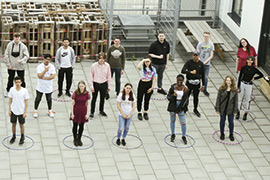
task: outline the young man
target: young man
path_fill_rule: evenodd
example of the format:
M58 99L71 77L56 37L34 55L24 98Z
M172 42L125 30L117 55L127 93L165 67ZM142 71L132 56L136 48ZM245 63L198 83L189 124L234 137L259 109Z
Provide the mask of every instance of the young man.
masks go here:
M8 97L10 98L9 101L9 111L10 121L12 124L12 131L13 135L10 141L10 144L13 144L15 142L16 136L16 129L17 119L18 119L21 131L21 137L19 142L19 146L20 145L24 144L25 137L24 136L24 127L25 119L27 115L27 111L29 95L27 89L26 89L21 86L22 84L22 79L18 76L14 77L15 87L12 87L9 92Z
M158 35L158 40L152 43L149 50L149 54L152 58L152 64L155 68L157 73L158 79L157 77L158 90L157 92L162 94L165 95L167 94L163 88L162 87L163 76L164 70L168 68L169 55L170 51L170 47L169 43L165 40L165 35L163 32L159 32Z
M76 57L73 48L69 46L70 42L71 41L67 38L64 38L63 41L63 46L62 46L57 50L55 60L55 64L56 68L58 71L58 97L62 96L62 89L63 85L64 75L66 75L66 95L70 97L71 97L70 90L72 83L73 71L74 65L75 67Z
M48 110L48 114L52 119L54 116L54 114L52 110L52 97L51 99L53 88L53 79L55 78L55 74L56 74L54 65L53 65L50 63L51 59L51 55L49 54L45 54L44 57L43 63L40 64L37 68L37 72L38 80L36 90L36 96L34 106L34 113L33 115L36 119L38 116L38 107L42 97L43 93L45 93L47 102Z
M198 43L197 48L197 50L200 54L200 62L201 60L204 64L205 84L205 88L203 92L205 95L209 97L210 95L208 91L207 92L208 77L210 69L210 62L212 59L214 55L214 49L215 51L214 44L208 40L210 40L210 33L208 32L204 32L203 36L205 41Z
M192 91L193 93L193 97L194 109L193 111L199 118L201 115L197 109L198 105L199 99L198 100L200 90L203 91L204 91L205 80L204 75L204 65L199 59L199 54L201 54L197 51L194 51L193 54L193 59L187 61L184 65L181 71L182 74L186 74L186 80L187 78L186 84L189 89L189 97ZM201 79L202 81L202 87L200 87Z
M107 56L106 60L109 65L110 65L111 71L111 77L113 77L114 72L115 74L115 88L117 97L120 91L121 81L121 75L123 75L125 66L125 62L126 58L125 48L122 46L120 44L121 41L119 37L115 37L114 40L114 44L109 48L107 52Z
M93 63L90 70L90 75L89 84L92 92L91 111L90 118L93 118L94 116L96 100L97 98L98 92L100 92L100 105L99 107L100 115L103 116L107 117L107 115L104 111L104 104L106 93L106 92L110 91L111 83L111 73L110 66L109 64L105 62L105 54L102 52L101 51L98 55L98 62Z
M14 40L9 43L5 51L4 57L4 61L8 69L8 73L9 77L8 76L8 81L5 94L5 97L8 97L8 93L10 89L13 85L14 75L15 77L15 71L20 78L21 76L22 83L22 87L26 87L24 76L25 72L25 65L29 57L29 53L25 44L20 41L20 33L14 33Z

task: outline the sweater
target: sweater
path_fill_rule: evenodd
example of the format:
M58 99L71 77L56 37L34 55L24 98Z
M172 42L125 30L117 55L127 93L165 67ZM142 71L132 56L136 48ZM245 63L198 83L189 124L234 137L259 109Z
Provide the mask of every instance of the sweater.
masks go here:
M204 72L204 65L201 61L195 62L191 59L192 60L188 60L184 65L184 66L181 71L182 74L186 74L187 81L190 80L200 80L201 78L203 87L205 83ZM196 74L191 74L190 72L194 70L196 70Z
M152 59L152 64L162 65L167 63L167 54L171 53L170 52L170 46L169 44L165 39L163 43L159 43L161 42L158 40L154 42L150 45L149 52L149 54L152 54L160 56L161 54L163 55L163 59L153 58Z
M259 79L263 77L263 74L256 68L255 67L246 65L247 66L242 67L240 73L238 83L238 89L240 89L241 83L241 81L249 82L254 78L254 80ZM253 77L255 76L255 74L259 74L257 75L259 76Z
M63 46L59 48L56 53L55 60L55 65L56 69L60 69L61 61L61 51L63 50ZM74 51L72 47L68 46L69 49L71 53L71 57L70 61L71 61L72 68L74 68L76 60L75 52Z
M109 64L111 68L121 68L123 71L125 67L125 61L126 57L125 48L122 46L120 45L117 49L114 45L110 47L107 52L107 56L106 60L108 64Z

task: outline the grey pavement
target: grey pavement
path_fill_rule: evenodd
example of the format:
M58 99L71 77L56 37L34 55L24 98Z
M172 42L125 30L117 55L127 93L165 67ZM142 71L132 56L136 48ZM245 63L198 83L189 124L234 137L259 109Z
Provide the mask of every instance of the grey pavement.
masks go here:
M174 148L165 143L164 138L170 134L170 121L169 114L166 110L168 102L164 100L151 100L149 113L150 121L139 121L135 111L129 133L134 136L127 136L127 148L140 147L135 149L121 149L115 146L114 142L118 126L118 114L116 104L116 96L114 90L114 81L111 93L111 97L105 104L105 111L108 115L108 119L98 116L98 104L96 110L95 117L86 124L84 134L91 137L94 141L93 147L86 150L76 150L70 149L63 144L63 139L71 133L72 124L69 118L71 102L59 102L53 101L53 109L56 113L54 120L47 116L47 104L44 96L39 108L39 118L35 119L32 117L35 94L35 88L37 83L36 68L38 64L32 63L27 64L26 73L26 80L27 88L30 94L29 106L26 121L26 135L33 139L35 145L27 150L11 150L0 144L0 179L16 179L21 180L26 179L48 179L52 180L73 179L106 179L110 180L123 179L139 179L143 180L166 179L221 180L225 179L232 180L252 179L261 180L270 180L270 147L269 143L270 135L270 109L269 103L259 88L259 81L256 81L253 92L256 98L251 104L251 110L256 116L255 121L248 115L248 122L235 121L235 129L241 136L235 134L235 145L226 145L215 141L211 135L219 128L219 116L214 112L214 107L217 91L226 75L232 75L236 77L234 70L235 64L236 52L223 53L227 60L224 64L216 55L212 61L208 91L212 94L209 98L200 93L199 111L203 114L201 118L196 117L192 112L193 108L192 97L190 101L189 110L186 117L187 123L188 145L196 144L186 149L181 140L181 135L177 135L175 144L170 144L180 148ZM3 96L7 81L7 72L5 66L1 60L0 117L0 137L1 141L7 136L11 135L11 127L8 114L8 99ZM177 50L176 60L169 63L169 68L165 71L164 82L164 88L168 90L171 84L175 82L176 77L180 72L185 60L190 59L191 54L186 53L179 44ZM125 72L121 80L122 86L127 82L132 82L135 95L137 92L137 85L140 77L136 67L138 61L133 62L127 61ZM83 80L88 81L90 67L93 61L84 61L76 64L73 81L72 90L76 89L78 81ZM12 148L25 148L31 146L31 140L27 138L24 146L18 147L18 137ZM84 148L91 145L90 138L83 137ZM177 119L176 132L181 133L180 123ZM161 99L165 97L155 92L152 97ZM66 138L66 144L72 146L72 138ZM57 89L57 79L54 79L54 89ZM224 142L230 143L227 133ZM61 100L70 100L64 96ZM8 138L3 142L8 145ZM229 42L233 46L231 40L226 37ZM52 97L57 97L56 91ZM17 125L17 135L20 129ZM140 146L140 139L143 144ZM213 136L218 139L218 135ZM243 142L240 141L243 136Z

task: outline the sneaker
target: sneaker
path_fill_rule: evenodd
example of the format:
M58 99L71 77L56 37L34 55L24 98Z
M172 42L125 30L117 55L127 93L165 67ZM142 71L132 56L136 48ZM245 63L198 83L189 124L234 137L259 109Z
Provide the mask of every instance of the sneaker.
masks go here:
M138 118L141 122L143 118L142 117L142 113L138 113Z
M144 113L143 116L145 120L149 120L149 118L148 113Z
M62 92L59 92L57 96L58 98L62 96Z
M205 91L203 92L205 96L209 97L210 96L209 92Z
M38 111L35 110L33 116L35 118L39 117L38 116Z
M247 119L247 114L249 113L244 113L243 118L244 121L248 120Z
M229 138L231 141L234 141L234 137L232 133L231 135L230 133Z
M4 97L7 98L8 97L8 93L10 92L6 91L4 94Z
M15 142L16 136L13 136L9 142L11 144L13 144Z
M101 111L100 114L102 116L107 117L107 114L103 111Z
M107 101L110 97L109 93L107 91L106 94L105 98Z
M126 144L125 139L122 139L122 145L125 146Z
M51 109L48 113L48 115L52 118L54 118L54 114L52 110Z
M158 89L157 92L164 95L168 95L167 94L163 88L162 89Z
M94 113L91 113L89 117L92 118L94 117Z
M195 110L193 111L195 115L199 117L200 119L201 115L197 109L193 109Z
M223 133L221 133L220 138L222 140L226 139L225 138L225 134Z
M235 119L238 120L239 120L240 116L240 111L238 111L236 116Z
M71 97L71 95L69 91L68 90L65 94L66 96Z
M23 135L20 139L19 144L20 146L24 144L25 137L24 139Z
M171 142L174 142L175 138L175 134L172 134L171 137Z
M187 144L187 140L185 136L182 136L182 139L185 145Z
M120 143L120 139L118 138L116 142L116 143L119 147Z

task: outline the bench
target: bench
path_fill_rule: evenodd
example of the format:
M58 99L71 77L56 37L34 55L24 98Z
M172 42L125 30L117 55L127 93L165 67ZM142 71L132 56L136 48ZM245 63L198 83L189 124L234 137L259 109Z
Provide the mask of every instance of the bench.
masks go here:
M192 52L196 49L194 47L191 43L188 38L184 33L182 30L183 29L178 28L177 31L177 37L187 52Z

